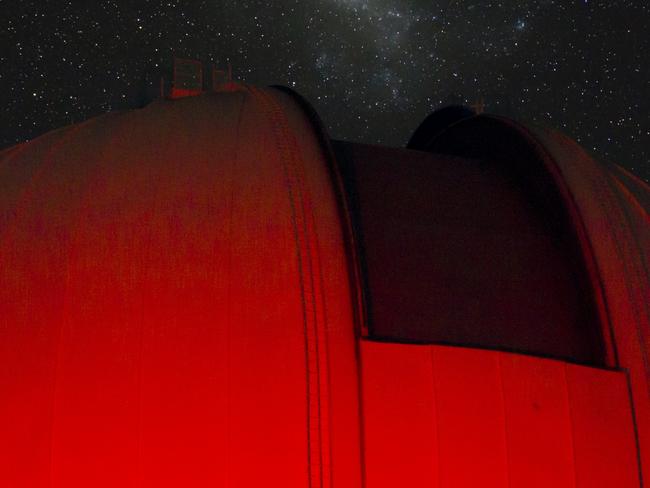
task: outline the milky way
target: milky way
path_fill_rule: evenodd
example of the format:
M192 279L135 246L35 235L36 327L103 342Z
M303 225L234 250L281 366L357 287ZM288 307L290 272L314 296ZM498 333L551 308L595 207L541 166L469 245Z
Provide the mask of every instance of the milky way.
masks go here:
M646 179L650 177L650 101L650 70L644 54L650 50L650 37L643 31L650 22L650 8L646 1L553 1L469 2L456 0L396 2L365 0L196 2L111 1L27 1L2 3L0 94L5 114L0 123L1 145L6 146L50 130L107 111L143 106L155 96L161 75L168 77L173 56L194 58L224 66L231 61L236 78L250 83L288 85L302 93L316 108L335 138L402 146L421 119L431 111L450 103L471 103L484 97L487 111L553 127L568 133L600 158L618 161Z

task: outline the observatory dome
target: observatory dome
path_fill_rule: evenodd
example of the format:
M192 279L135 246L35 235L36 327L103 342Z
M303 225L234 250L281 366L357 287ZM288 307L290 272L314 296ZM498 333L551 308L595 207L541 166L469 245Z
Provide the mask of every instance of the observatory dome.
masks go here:
M617 165L596 162L571 140L553 131L525 127L508 119L456 109L428 117L404 149L331 140L310 105L288 88L239 85L222 92L152 103L143 109L107 114L50 133L0 152L0 487L163 486L285 487L506 486L637 487L650 476L650 189Z

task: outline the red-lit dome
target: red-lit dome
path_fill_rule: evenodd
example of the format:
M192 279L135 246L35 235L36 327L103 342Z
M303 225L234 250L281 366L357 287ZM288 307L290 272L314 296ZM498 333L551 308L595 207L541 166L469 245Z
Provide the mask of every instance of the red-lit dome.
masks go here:
M0 472L0 486L60 487L91 486L375 487L380 486L640 486L641 475L650 478L650 311L648 187L618 167L596 163L572 142L554 133L532 131L499 117L465 115L441 124L428 118L407 150L330 141L308 104L286 89L239 86L228 92L155 102L143 109L101 116L0 152Z

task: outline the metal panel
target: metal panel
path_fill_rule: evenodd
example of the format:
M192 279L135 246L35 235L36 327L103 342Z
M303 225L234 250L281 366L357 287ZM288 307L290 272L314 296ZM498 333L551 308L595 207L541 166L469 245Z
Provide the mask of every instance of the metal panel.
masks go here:
M363 341L361 345L362 359L363 422L366 439L365 462L368 488L397 486L427 486L442 488L470 486L519 487L543 486L566 487L589 487L610 486L638 488L636 449L625 373L574 365L558 361L516 354L445 346L411 345Z
M440 450L440 486L467 487L508 487L508 463L506 447L504 399L500 376L500 367L498 356L488 351L453 348L427 348L432 358L439 442L445 448ZM459 466L459 459L469 460L466 466ZM468 392L472 392L473 401L468 401Z

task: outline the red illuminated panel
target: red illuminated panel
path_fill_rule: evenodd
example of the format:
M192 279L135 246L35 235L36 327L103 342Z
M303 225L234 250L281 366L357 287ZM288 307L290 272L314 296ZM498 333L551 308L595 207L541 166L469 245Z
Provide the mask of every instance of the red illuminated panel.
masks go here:
M565 384L564 363L520 355L492 353L498 360L500 367L500 381L503 392L506 422L507 456L512 487L573 487L574 478L571 435L570 412Z
M507 353L442 346L405 345L364 341L362 346L364 432L366 437L365 463L369 488L395 486L402 479L402 486L431 486L439 488L487 486L534 487L638 487L634 433L624 373L572 365L557 361Z
M362 382L364 410L366 473L368 487L425 486L438 486L439 464L437 422L434 400L434 387L431 374L431 357L429 348L369 343L362 343L363 378Z
M508 479L503 397L502 391L499 387L499 365L497 356L487 351L452 348L438 348L424 347L432 357L438 430L441 449L439 454L440 486L468 487L508 487Z
M636 447L633 432L624 426L632 424L632 419L627 379L622 373L596 370L567 364L566 374L573 419L573 440L575 447L576 487L581 488L640 487L637 460L635 455Z

